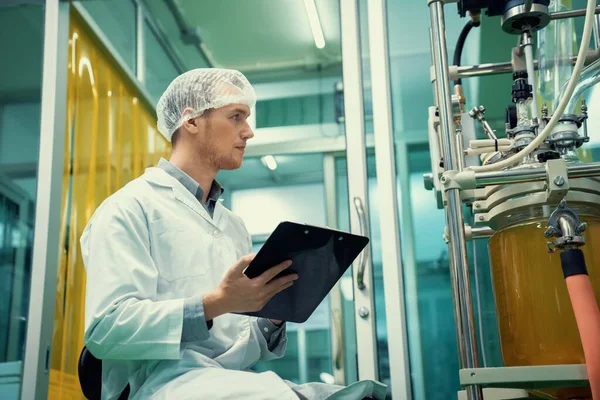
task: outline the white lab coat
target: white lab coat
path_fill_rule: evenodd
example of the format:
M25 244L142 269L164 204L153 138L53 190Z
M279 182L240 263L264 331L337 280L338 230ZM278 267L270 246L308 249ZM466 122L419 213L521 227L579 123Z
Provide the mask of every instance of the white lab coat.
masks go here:
M283 357L287 339L283 336L275 349L270 351L254 317L228 314L215 318L208 339L192 343L181 343L184 298L198 296L217 287L225 273L239 258L251 251L250 237L241 219L218 203L212 219L193 195L177 180L159 168L149 168L143 176L131 182L102 204L91 219L81 238L82 253L87 272L85 320L85 342L92 354L103 360L103 399L116 399L129 382L133 399L228 399L233 398L287 400L298 399L297 392L311 399L325 399L337 392L336 398L352 399L385 393L377 384L366 382L343 390L338 386L315 384L297 386L283 380L271 372L258 374L247 370L257 362Z

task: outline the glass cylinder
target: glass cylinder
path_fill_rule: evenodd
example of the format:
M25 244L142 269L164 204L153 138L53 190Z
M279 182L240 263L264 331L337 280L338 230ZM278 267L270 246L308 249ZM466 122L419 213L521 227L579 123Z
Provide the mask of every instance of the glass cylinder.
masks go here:
M539 64L538 89L543 100L550 108L564 83L571 77L573 66L571 58L573 54L573 43L574 27L572 18L566 18L552 21L544 28L538 31L538 36L537 40ZM566 11L571 9L566 6L559 0L551 0L549 7L550 12Z
M505 366L525 366L571 364L585 364L584 355L574 315L562 271L559 251L552 253L548 252L544 232L547 225L548 218L539 218L498 230L490 240L489 245L502 355ZM586 244L581 248L585 255L586 263L596 298L600 300L600 217L580 217L589 224L585 234ZM571 398L574 394L585 399L588 389L563 389L543 392L547 394L552 393L553 398Z

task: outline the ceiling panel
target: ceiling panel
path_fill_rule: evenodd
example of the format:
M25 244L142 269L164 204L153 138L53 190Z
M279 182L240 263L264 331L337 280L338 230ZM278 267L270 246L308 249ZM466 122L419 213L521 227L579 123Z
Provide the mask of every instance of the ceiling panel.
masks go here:
M337 1L323 0L315 0L326 42L326 47L320 51L315 46L303 0L288 0L284 1L262 0L243 1L235 0L178 0L187 25L197 28L212 58L218 66L237 69L249 74L269 70L306 69L308 73L317 65L331 66L339 64L341 60L339 5ZM146 0L147 7L182 56L188 68L194 68L198 62L198 50L192 45L184 44L173 18L164 0Z

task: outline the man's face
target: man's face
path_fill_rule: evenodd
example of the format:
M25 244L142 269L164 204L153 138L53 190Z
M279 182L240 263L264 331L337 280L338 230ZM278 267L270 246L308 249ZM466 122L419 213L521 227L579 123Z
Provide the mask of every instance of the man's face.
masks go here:
M204 116L200 117L198 121L201 133L197 136L197 149L199 157L206 157L212 166L219 170L231 170L239 168L242 164L243 157L247 141L255 136L246 119L250 116L250 110L247 106L239 104L233 104L216 109L212 109Z

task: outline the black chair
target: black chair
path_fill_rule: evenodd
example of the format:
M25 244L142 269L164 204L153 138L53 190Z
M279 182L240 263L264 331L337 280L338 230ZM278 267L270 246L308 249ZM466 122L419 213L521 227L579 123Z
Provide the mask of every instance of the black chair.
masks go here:
M102 375L102 361L93 356L89 350L84 346L80 355L78 365L79 382L84 396L89 400L101 400ZM121 394L118 400L127 400L130 392L130 388L128 384L127 386Z

